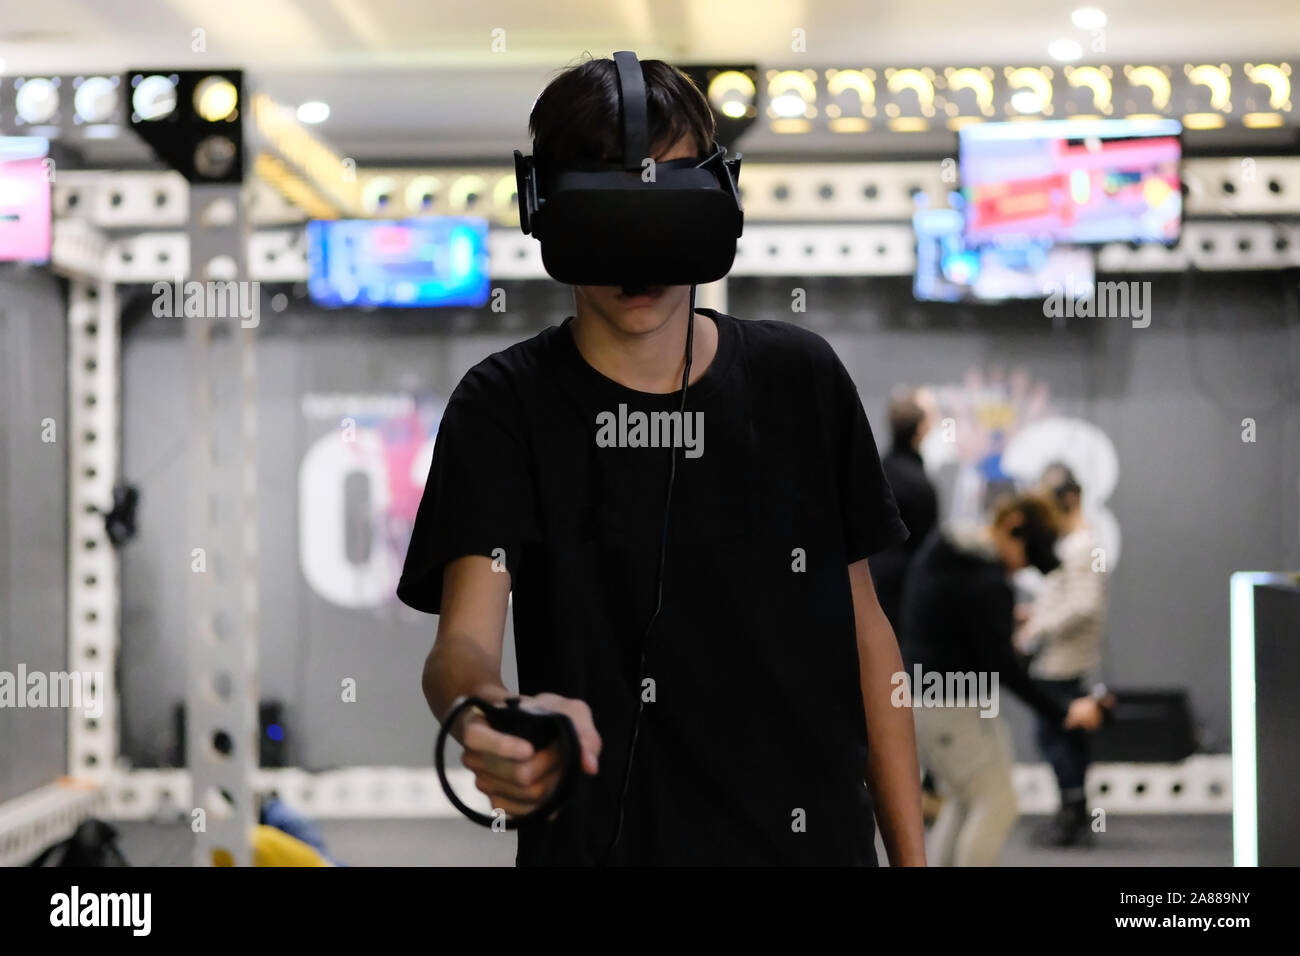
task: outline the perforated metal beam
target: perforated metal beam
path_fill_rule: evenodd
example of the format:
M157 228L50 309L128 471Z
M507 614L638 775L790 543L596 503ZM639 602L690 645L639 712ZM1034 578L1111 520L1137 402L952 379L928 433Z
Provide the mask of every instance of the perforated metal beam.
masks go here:
M97 282L104 276L104 262L107 251L107 239L102 230L83 219L65 218L53 221L50 267L56 273L75 280Z
M26 865L51 844L67 838L83 820L106 810L107 798L104 790L72 780L63 780L29 792L0 805L0 867Z
M769 163L745 161L740 180L747 224L767 222L909 222L917 194L924 194L932 206L945 203L947 195L959 185L956 158L914 162L812 163ZM511 170L496 165L415 169L364 168L357 173L366 214L382 218L402 218L426 215L472 215L485 217L496 226L518 226ZM1243 156L1187 159L1181 165L1187 188L1185 211L1189 218L1243 216L1282 218L1300 216L1300 157ZM80 215L102 229L183 227L186 221L185 180L175 172L118 172L60 171L53 195L55 216ZM267 184L253 178L246 186L245 203L252 225L283 225L306 219Z
M909 224L803 224L793 223L749 225L738 242L736 261L729 276L821 276L910 275L915 269L915 236ZM1300 265L1300 223L1241 220L1187 222L1178 246L1111 244L1098 247L1098 270L1104 272L1177 272L1192 266L1209 272L1272 269ZM189 247L185 233L143 233L109 242L104 252L103 272L117 283L150 283L169 280L188 269ZM309 277L306 244L301 227L259 231L250 238L246 250L251 278L264 282L304 282ZM514 230L504 227L489 232L490 273L494 280L546 279L537 241Z
M190 537L191 581L188 612L187 756L196 818L202 822L195 835L195 865L252 865L250 837L257 818L252 776L257 767L258 737L256 490L255 422L256 418L255 327L224 310L185 317L190 414ZM238 186L196 185L189 188L191 261L184 273L191 282L247 281L245 230Z
M111 508L119 466L120 432L120 396L119 311L115 285L111 281L82 279L70 284L68 314L68 420L65 431L69 442L68 519L68 671L91 673L100 707L96 716L85 706L68 710L68 774L104 784L114 769L119 749L118 696L115 678L120 627L119 558L108 537L103 513Z
M292 807L314 819L446 818L459 816L447 800L432 769L411 767L351 767L311 774L298 768L257 770L253 778L258 789L274 790ZM1115 814L1218 814L1232 811L1232 767L1229 755L1198 755L1176 764L1101 763L1090 766L1087 786L1091 803ZM189 776L182 770L142 770L118 776L107 792L107 813L121 819L174 819L185 814L192 801ZM1059 807L1059 794L1049 764L1017 764L1013 773L1019 809L1024 813L1050 813ZM458 794L473 807L485 808L488 801L474 789L472 772L450 768L447 776Z

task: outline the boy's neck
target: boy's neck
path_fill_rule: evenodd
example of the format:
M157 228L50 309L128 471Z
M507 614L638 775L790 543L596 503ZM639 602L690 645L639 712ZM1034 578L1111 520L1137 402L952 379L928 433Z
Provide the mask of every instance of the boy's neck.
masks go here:
M649 393L668 394L680 390L683 368L686 337L686 308L658 328L644 333L626 333L598 315L584 313L580 304L570 325L574 341L584 360L601 374L630 389ZM693 354L690 383L694 384L704 375L717 352L719 335L716 323L697 309L693 335Z

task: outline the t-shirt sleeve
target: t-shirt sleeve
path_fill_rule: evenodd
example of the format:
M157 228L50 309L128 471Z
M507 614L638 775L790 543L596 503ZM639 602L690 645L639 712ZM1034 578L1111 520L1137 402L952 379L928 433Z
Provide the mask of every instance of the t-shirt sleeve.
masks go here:
M832 404L829 419L833 424L834 456L847 562L852 563L904 542L909 535L884 472L875 440L855 384L838 356L827 346Z
M440 423L431 463L396 592L400 600L418 610L437 614L441 607L443 570L449 562L471 554L499 559L512 577L517 574L525 542L535 538L537 525L527 446L522 438L515 401L508 389L493 387L491 377L477 368L467 375L451 396Z

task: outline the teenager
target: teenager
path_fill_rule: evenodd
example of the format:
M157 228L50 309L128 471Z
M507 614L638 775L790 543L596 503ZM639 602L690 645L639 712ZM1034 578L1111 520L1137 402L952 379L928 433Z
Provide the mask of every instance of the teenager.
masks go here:
M874 812L892 865L925 863L912 714L891 704L891 677L902 668L897 642L873 592L867 557L906 538L855 384L820 336L786 323L744 321L708 308L696 308L685 418L665 431L677 448L650 441L643 417L670 424L681 403L690 287L576 286L574 315L471 368L448 401L398 591L406 604L441 615L422 681L429 707L439 719L462 694L502 702L501 650L508 597L512 597L520 690L526 703L569 715L582 745L582 772L570 800L549 820L520 827L518 864L876 864ZM529 118L540 175L567 165L622 158L617 73L612 59L593 59L560 73L539 96ZM472 709L452 728L479 789L509 815L534 809L558 783L558 754L491 730ZM659 60L643 61L652 156L658 161L707 155L716 130L707 101L686 75ZM667 544L661 593L655 587L665 526ZM665 498L673 455L676 471L666 527Z

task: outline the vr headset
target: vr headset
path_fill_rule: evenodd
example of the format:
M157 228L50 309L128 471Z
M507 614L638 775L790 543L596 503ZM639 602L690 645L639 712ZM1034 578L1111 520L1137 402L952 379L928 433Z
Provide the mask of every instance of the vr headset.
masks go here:
M555 280L572 285L605 285L636 289L659 285L695 285L719 280L730 271L743 227L743 213L738 187L741 157L726 158L726 149L714 141L711 155L643 164L650 156L648 113L643 70L634 52L615 52L621 102L622 158L618 163L587 163L543 174L530 156L514 151L521 230L540 240L544 268Z

